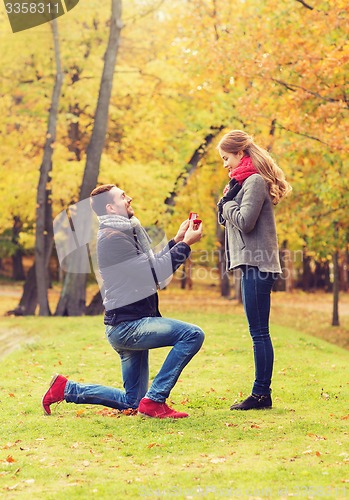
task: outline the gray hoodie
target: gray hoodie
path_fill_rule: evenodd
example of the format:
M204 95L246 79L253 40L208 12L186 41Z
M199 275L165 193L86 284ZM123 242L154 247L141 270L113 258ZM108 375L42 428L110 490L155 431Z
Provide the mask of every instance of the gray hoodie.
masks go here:
M223 211L223 217L226 221L226 229L225 242L226 248L227 270L231 270L241 265L249 265L258 267L260 271L277 273L281 273L275 221L273 206L266 183L260 174L253 174L244 181L241 189L233 200L224 204Z

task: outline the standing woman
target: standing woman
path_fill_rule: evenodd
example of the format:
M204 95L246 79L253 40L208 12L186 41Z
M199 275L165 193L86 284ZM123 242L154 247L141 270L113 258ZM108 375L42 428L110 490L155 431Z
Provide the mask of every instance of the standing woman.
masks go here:
M233 130L223 136L217 147L226 169L231 180L224 190L222 199L218 202L219 221L225 228L225 239L227 271L240 268L242 272L242 298L254 347L255 377L251 395L242 402L231 406L230 410L246 410L272 407L271 385L274 357L273 347L269 332L270 294L275 280L281 272L273 206L277 204L291 189L282 171L270 156L268 152L255 144L251 136L240 130Z

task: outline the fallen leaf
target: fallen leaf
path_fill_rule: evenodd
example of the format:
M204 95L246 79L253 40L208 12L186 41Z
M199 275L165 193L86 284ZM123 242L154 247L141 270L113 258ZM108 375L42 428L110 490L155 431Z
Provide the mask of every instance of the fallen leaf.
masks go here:
M146 446L149 448L153 448L155 446L160 446L156 443L151 443Z
M10 491L11 491L17 488L19 484L18 483L12 486L8 486L6 489Z
M222 457L216 457L218 458L214 458L209 461L212 463L222 463L226 461L226 458Z
M322 454L318 451L316 451L316 456L320 457L321 455Z
M11 442L7 443L6 445L4 445L3 449L7 449L11 448L15 446L15 443L12 443Z
M312 433L308 433L307 436L310 437L314 438L316 440L327 440L327 438L322 436L320 436L316 434Z
M15 394L13 393L9 393L9 396L13 398L15 397Z
M120 418L122 411L120 410L114 409L104 408L102 409L97 411L97 414L99 414L106 417L113 417ZM123 410L126 411L128 410Z
M256 428L260 429L261 427L260 426L256 424L252 424L251 427L252 428Z
M16 462L16 460L10 455L8 455L6 459L6 462L11 463Z
M139 410L135 409L129 408L130 409L122 410L122 414L129 416L133 415L137 415L138 411Z

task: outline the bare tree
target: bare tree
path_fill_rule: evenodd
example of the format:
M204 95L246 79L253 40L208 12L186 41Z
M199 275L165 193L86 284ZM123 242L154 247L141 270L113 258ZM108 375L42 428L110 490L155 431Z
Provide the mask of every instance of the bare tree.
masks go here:
M52 210L51 190L50 186L52 166L53 146L56 139L56 128L59 102L63 80L63 73L61 63L57 20L55 19L51 22L54 44L54 50L56 65L56 74L52 97L46 138L42 163L40 169L40 174L37 191L36 225L35 240L35 271L37 290L37 298L39 305L39 315L44 316L50 315L50 311L48 299L48 290L49 284L48 267L53 245Z
M52 206L50 182L51 178L53 149L53 145L56 139L56 129L59 101L63 80L63 74L61 65L58 28L58 24L55 18L51 23L54 45L54 50L56 65L56 73L49 114L47 131L42 162L40 168L40 173L37 191L36 225L35 238L35 261L28 273L26 279L19 305L11 312L17 315L34 315L39 302L39 314L43 316L51 315L48 300L48 290L49 284L48 267L53 245Z

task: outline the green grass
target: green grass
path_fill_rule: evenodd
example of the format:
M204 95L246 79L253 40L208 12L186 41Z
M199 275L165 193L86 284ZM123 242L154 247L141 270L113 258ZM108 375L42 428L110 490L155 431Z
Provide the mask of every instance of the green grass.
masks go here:
M349 498L349 418L348 351L286 327L272 326L275 354L272 410L243 412L230 412L229 406L249 394L253 376L253 354L245 320L241 315L187 311L171 316L198 324L205 330L206 338L202 349L186 368L171 395L172 406L189 412L191 418L175 421L146 419L135 416L127 416L98 407L63 403L52 407L52 417L43 416L41 400L53 372L59 372L76 381L121 386L119 359L105 339L101 317L65 318L5 318L0 320L0 331L12 331L22 339L21 348L2 359L0 369L0 496L7 499L31 499L120 498L126 495L131 498L285 498L289 496L300 498ZM165 357L167 349L151 351L151 378L155 375Z

